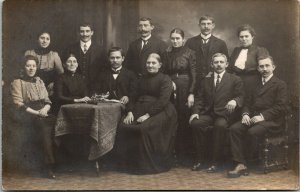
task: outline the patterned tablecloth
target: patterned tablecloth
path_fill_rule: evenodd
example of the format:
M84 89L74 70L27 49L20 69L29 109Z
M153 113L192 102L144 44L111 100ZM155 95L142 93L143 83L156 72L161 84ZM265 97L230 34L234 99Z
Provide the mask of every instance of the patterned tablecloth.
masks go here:
M68 134L89 134L90 136L96 142L91 142L89 155L88 160L94 160L102 156L108 152L112 149L114 144L117 126L120 119L122 110L124 107L124 105L119 103L98 103L97 105L93 104L82 104L71 104L63 105L60 110L58 114L57 121L55 127L55 141L57 145L60 145L62 137L61 136Z

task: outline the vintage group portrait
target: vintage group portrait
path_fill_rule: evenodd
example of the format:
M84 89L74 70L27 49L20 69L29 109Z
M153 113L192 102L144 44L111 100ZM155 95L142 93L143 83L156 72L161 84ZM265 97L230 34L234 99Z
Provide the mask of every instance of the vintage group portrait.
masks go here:
M299 190L299 74L300 68L299 1L290 0L141 0L8 0L2 2L2 187L3 191L18 190L209 190Z

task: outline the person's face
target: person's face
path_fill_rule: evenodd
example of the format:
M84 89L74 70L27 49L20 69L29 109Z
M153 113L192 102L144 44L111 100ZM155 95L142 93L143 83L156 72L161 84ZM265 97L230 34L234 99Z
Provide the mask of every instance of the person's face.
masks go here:
M211 34L213 29L214 29L215 25L211 20L202 20L201 23L199 23L200 30L202 34L207 35Z
M212 67L216 73L220 74L221 73L227 68L228 64L228 63L224 57L222 56L216 56L218 57L214 57L212 63Z
M151 33L154 28L154 26L149 23L151 22L147 21L139 21L139 25L138 27L139 33L140 33L142 37L149 37L147 36L151 35Z
M161 63L159 62L158 61L155 57L149 57L147 60L146 65L147 71L152 74L157 73L158 73L160 68L161 68Z
M250 47L248 46L252 45L253 39L254 38L248 30L244 30L246 31L241 31L239 35L239 39L241 43L242 47Z
M37 65L35 61L36 60L28 60L25 65L25 71L27 76L32 77L36 74L37 69Z
M39 36L38 41L39 44L41 46L39 47L46 48L50 45L50 35L47 33L43 33Z
M76 58L72 56L68 58L65 64L67 70L73 73L75 73L78 66L78 63Z
M115 52L111 52L109 58L110 63L112 68L115 69L116 69L122 66L122 64L124 60L124 55L123 57L120 51L113 51Z
M87 41L88 43L89 39L90 41L93 35L93 32L89 26L80 26L80 37L81 41L86 43Z
M262 76L262 77L266 78L272 74L273 74L274 69L275 71L275 67L272 63L271 59L267 58L266 59L260 60L258 62L258 68L257 68L260 73Z
M173 47L179 47L183 46L184 40L180 34L176 33L172 33L170 36L170 39Z

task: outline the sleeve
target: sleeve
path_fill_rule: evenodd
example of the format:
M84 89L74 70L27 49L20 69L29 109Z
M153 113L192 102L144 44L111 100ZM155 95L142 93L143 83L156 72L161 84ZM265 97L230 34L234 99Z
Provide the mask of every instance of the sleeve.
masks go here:
M40 77L37 81L39 82L40 89L41 91L41 95L43 96L44 100L45 103L51 105L52 103L50 99L49 98L48 92L44 83L42 79L41 81Z
M229 62L229 55L227 46L225 42L225 41L222 40L221 49L221 53L225 54Z
M243 82L240 77L235 76L234 94L234 99L232 100L235 100L237 104L237 106L241 108L243 106L245 94Z
M163 110L169 102L170 101L170 97L172 93L172 83L171 79L167 76L164 76L164 77L160 83L159 95L158 99L155 103L155 104L150 107L147 112L150 116L153 116L157 114Z
M76 98L72 97L69 97L64 95L64 90L63 92L64 86L63 76L61 76L59 77L58 78L56 82L56 91L58 100L62 101L62 103L70 103L68 104L74 103L74 99Z
M264 57L269 55L269 53L267 49L263 47L257 47L257 58L256 59L258 62L259 58Z
M285 83L284 82L280 82L278 85L277 90L276 96L275 102L272 106L272 107L267 109L260 113L263 115L263 116L265 120L273 120L281 115L285 114L287 109L287 102L288 98L287 94L287 87Z
M137 99L137 95L138 83L137 78L135 74L133 72L129 71L130 72L129 74L130 78L129 85L129 89L128 94L129 92L128 98L129 96L129 101L127 105L126 106L126 111L129 112L127 111L132 111L134 107L133 106Z
M195 97L195 102L193 107L192 108L192 114L200 114L201 112L205 107L204 99L205 99L204 87L204 83L205 79L203 79L200 84L200 87L197 88L197 91Z
M161 56L162 60L162 66L160 70L162 72L165 74L169 74L169 65L168 56L168 52L166 51L162 53L162 58Z
M27 110L25 109L29 106L26 106L23 99L22 90L22 83L20 79L17 79L15 80L11 83L11 85L10 89L11 93L13 102L18 109Z
M235 47L232 53L228 62L229 62L229 66L228 66L227 70L229 73L233 73L235 71L233 70L235 63L235 58L233 57L235 57L237 53L236 53L238 49L236 48L238 47Z
M189 62L190 75L191 79L190 81L189 92L190 94L194 94L195 90L196 82L196 78L197 74L196 69L196 55L194 51L192 51L189 57L188 63Z
M63 70L62 62L57 52L53 52L55 67L55 68L58 74L60 74L64 73L64 68Z
M124 60L124 67L125 67L130 70L133 71L134 71L134 67L133 65L132 67L133 63L132 61L134 56L133 51L133 44L132 42L129 46L129 47Z

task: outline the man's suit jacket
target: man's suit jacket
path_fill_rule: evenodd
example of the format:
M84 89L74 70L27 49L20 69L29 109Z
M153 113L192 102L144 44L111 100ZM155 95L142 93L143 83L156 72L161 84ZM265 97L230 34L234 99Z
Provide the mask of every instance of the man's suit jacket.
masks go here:
M235 100L237 104L235 111L237 111L237 108L241 108L243 104L244 100L244 89L242 80L236 75L225 72L217 89L215 89L214 78L214 73L209 73L201 82L200 89L199 87L196 95L194 108L193 106L192 111L193 114L206 115L210 115L213 113L224 118L229 119L230 115L225 108L225 107L230 100Z
M94 89L95 79L104 68L107 67L107 59L105 50L99 45L92 41L91 45L88 50L86 54L87 55L88 53L89 57L88 61L90 62L86 63L85 69L86 67L86 71L84 74L83 69L83 63L81 62L84 54L80 46L80 42L73 44L69 47L66 50L64 54L68 55L66 54L72 53L75 55L78 62L78 66L77 71L81 74L87 79L87 83L89 87L90 92Z
M95 84L97 84L97 87L95 91L97 93L104 93L109 92L110 94L109 99L120 99L124 96L128 96L130 100L131 99L134 99L137 87L137 78L135 74L131 71L127 69L123 66L119 73L117 78L114 80L112 72L109 68L101 72ZM114 93L113 86L115 80L116 86L116 90Z
M246 96L245 101L245 105L243 108L243 113L248 113L251 117L257 115L262 114L266 122L272 122L271 124L274 126L279 126L283 122L284 116L286 113L288 108L287 106L288 96L286 83L274 76L263 86L260 78L259 83L255 91L254 91L249 95Z
M269 53L266 48L255 46L257 45L251 45L247 53L247 59L245 63L245 69L243 69L247 72L251 71L255 71L257 70L258 62L258 58L262 56L266 56L270 54ZM243 71L235 66L235 63L240 53L243 48L241 47L236 47L233 51L230 58L230 63L228 69L231 72L240 73L238 72Z
M157 38L152 35L150 39L148 41L146 45L145 44L142 50L141 49L142 42L141 38L138 39L134 41L130 44L125 58L124 65L126 68L134 72L138 75L143 75L147 74L146 66L146 62L148 57L151 53L156 53L162 56L162 53L166 50L167 46L165 42Z
M206 76L208 72L213 71L211 67L211 59L214 53L222 53L226 55L229 60L228 54L228 50L225 42L222 40L212 35L210 38L209 42L209 46L207 55L204 55L202 47L203 44L202 39L200 33L199 35L191 38L187 40L186 45L188 47L196 52L196 56L197 68L198 79L201 79Z

